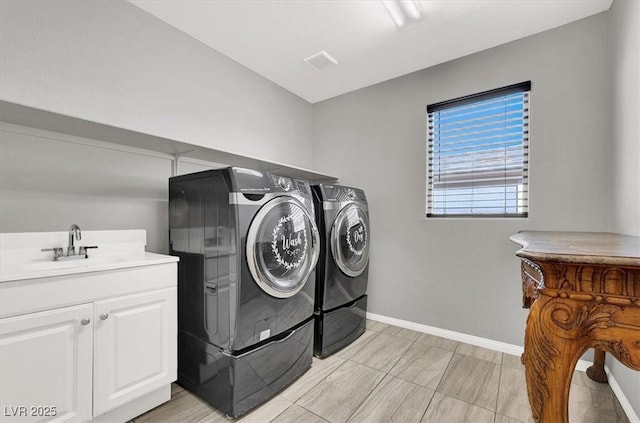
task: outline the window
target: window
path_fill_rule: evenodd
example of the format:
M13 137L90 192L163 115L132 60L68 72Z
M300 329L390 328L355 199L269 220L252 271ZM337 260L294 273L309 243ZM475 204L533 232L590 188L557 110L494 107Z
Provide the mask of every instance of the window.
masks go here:
M529 94L531 86L531 81L427 106L428 137L427 156L427 217L528 217L528 188Z

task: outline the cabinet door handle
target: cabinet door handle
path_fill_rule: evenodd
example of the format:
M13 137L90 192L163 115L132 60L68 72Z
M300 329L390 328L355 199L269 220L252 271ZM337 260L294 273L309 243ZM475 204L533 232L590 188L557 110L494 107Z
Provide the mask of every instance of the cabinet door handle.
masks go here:
M107 312L100 314L100 320L104 320L108 319L109 315L109 313L105 313Z
M90 318L83 318L83 320L82 318L80 322L81 324L82 325L88 325L90 322L91 321Z

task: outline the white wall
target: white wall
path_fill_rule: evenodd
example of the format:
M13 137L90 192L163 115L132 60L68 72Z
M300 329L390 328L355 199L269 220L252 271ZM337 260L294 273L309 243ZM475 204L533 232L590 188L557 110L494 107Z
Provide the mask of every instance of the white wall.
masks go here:
M613 151L611 164L612 226L615 232L636 236L640 236L640 54L640 1L615 0L609 12L609 46L611 69L611 144ZM631 371L609 356L607 364L635 411L636 415L640 416L640 373Z
M311 167L312 109L310 104L127 2L47 1L0 1L0 100L7 101L146 133L303 167ZM149 251L168 252L167 204L167 180L171 173L171 162L167 159L87 146L69 141L70 137L54 134L0 130L0 232L64 230L73 222L85 230L147 228ZM183 170L200 170L202 166L184 165Z
M145 133L307 168L311 165L311 105L228 58L125 1L38 0L34 1L0 1L0 99L49 111Z
M314 165L339 176L342 183L364 188L370 201L372 238L369 291L370 312L514 344L522 344L526 310L521 309L519 261L514 254L518 247L507 239L509 235L523 229L604 231L608 229L609 149L607 15L601 14L578 22L322 102L314 105ZM532 80L531 111L530 219L425 219L426 105L437 102L527 80Z

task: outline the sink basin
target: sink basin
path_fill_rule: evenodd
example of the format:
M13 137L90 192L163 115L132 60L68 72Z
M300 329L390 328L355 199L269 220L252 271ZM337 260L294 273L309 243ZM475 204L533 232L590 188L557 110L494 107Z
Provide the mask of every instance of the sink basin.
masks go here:
M45 278L115 270L149 265L172 263L178 261L177 257L151 253L145 251L146 239L146 230L117 230L115 231L84 231L82 237L84 246L98 246L98 250L90 250L88 259L54 261L52 248L66 245L69 233L61 232L0 233L0 283L11 282L29 279Z
M24 265L25 270L34 271L41 271L56 270L77 268L86 267L100 266L118 263L126 260L126 257L112 256L100 256L98 257L91 257L86 259L82 259L65 261L45 261L29 262Z

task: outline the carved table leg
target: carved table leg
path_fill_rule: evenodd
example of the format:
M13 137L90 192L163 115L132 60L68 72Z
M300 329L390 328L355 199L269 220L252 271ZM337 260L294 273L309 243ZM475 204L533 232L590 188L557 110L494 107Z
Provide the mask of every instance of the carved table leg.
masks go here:
M574 338L575 328L581 324L576 314L575 305L569 300L541 296L532 306L528 317L525 338L525 351L523 355L529 400L535 422L550 423L568 423L568 404L570 383L575 366L579 358L586 348L585 340L578 336Z
M607 383L608 379L606 373L604 369L605 359L605 351L598 349L594 349L594 360L593 365L588 368L586 372L587 376L591 379L597 382L603 383Z

